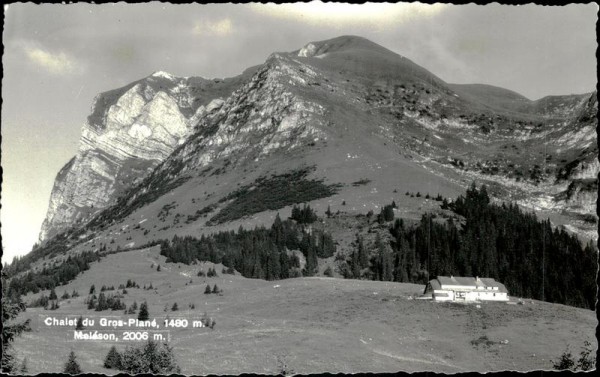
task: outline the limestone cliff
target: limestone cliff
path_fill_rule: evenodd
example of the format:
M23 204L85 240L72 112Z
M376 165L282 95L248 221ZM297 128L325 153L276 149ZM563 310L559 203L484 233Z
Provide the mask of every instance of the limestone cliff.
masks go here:
M78 154L61 169L57 176L51 195L48 211L40 232L41 242L71 225L86 221L93 214L107 206L127 188L136 184L188 137L201 117L218 109L223 102L215 96L227 93L235 87L235 83L219 90L210 90L216 83L199 78L176 78L163 72L158 72L146 78L119 89L101 94L94 101L91 114L82 128L82 134Z

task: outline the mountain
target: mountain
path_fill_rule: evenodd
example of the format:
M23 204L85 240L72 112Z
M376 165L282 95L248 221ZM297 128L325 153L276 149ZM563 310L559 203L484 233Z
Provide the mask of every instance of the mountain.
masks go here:
M67 163L58 174L52 191L48 211L40 233L40 241L45 240L75 224L83 223L100 210L112 203L125 189L137 183L162 161L192 133L194 125L199 118L218 109L222 102L241 82L245 76L224 80L209 80L197 77L177 78L165 72L156 72L150 76L121 88L100 94L95 98L90 115L83 127L79 150L76 156Z
M45 241L61 231L69 252L89 251L99 248L132 248L153 240L264 224L270 225L277 211L286 216L296 202L309 202L320 214L327 209L360 215L395 200L400 217L417 220L425 211L438 211L440 206L423 197L427 193L455 199L472 182L485 183L495 200L514 202L551 219L554 225L562 225L586 239L594 238L596 221L592 207L598 168L595 130L597 105L597 93L547 97L534 102L512 91L487 85L452 85L406 58L361 37L345 36L325 41L312 42L295 51L274 53L262 64L232 79L217 82L196 78L175 78L162 72L97 98L84 130L80 152L58 175L42 234ZM344 245L353 231L341 232L336 240ZM404 196L404 192L424 194L417 197Z
M290 53L273 53L262 66L252 68L236 78L223 81L176 77L160 72L122 88L99 95L83 128L80 152L58 174L40 239L47 239L72 225L84 224L96 215L95 224L116 214L122 217L150 204L169 193L178 204L184 191L191 201L190 187L211 193L194 197L195 206L186 206L181 216L194 216L195 212L211 206L217 212L235 182L247 184L265 174L314 167L311 177L345 185L336 196L351 199L353 207L376 206L393 197L392 190L424 191L431 190L455 197L472 179L489 183L498 199L511 200L536 210L551 211L557 224L575 221L577 229L590 233L590 198L596 187L594 180L598 167L595 137L597 94L554 96L532 101L512 91L487 85L459 85L447 83L410 60L361 37L345 36L312 43ZM371 180L368 190L350 184L363 178ZM191 228L205 228L202 219ZM118 203L107 214L100 211ZM181 194L171 191L182 185Z

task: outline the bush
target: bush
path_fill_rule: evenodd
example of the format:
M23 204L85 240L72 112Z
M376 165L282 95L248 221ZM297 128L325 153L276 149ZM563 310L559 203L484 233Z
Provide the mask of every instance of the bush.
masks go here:
M568 347L568 345L566 349L557 361L553 361L553 368L557 370L581 370L586 371L594 369L596 363L596 359L590 356L592 352L591 344L586 340L584 343L584 348L580 355L579 359L575 361L575 359Z
M325 269L324 274L324 275L329 277L333 277L333 272L330 266L329 266Z

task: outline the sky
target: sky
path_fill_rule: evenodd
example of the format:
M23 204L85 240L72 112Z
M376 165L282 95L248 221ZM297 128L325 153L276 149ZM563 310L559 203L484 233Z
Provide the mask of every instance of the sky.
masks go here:
M54 180L61 167L77 153L81 131L94 97L101 92L117 88L161 70L178 76L231 77L254 65L261 64L272 52L297 50L309 42L328 39L343 35L363 36L410 59L449 83L485 83L511 89L533 100L549 95L592 92L596 86L596 25L598 8L597 4L557 6L450 5L446 4L395 3L337 4L333 3L173 5L159 3L121 4L12 4L5 8L2 96L1 152L3 175L0 219L4 262L30 251L37 239L47 208Z

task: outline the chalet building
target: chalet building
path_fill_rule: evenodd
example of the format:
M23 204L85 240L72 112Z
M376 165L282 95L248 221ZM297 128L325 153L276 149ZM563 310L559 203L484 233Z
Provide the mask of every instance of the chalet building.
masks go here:
M424 296L429 296L436 301L509 301L508 292L505 286L491 278L468 277L438 276L436 279L430 280L425 289Z

